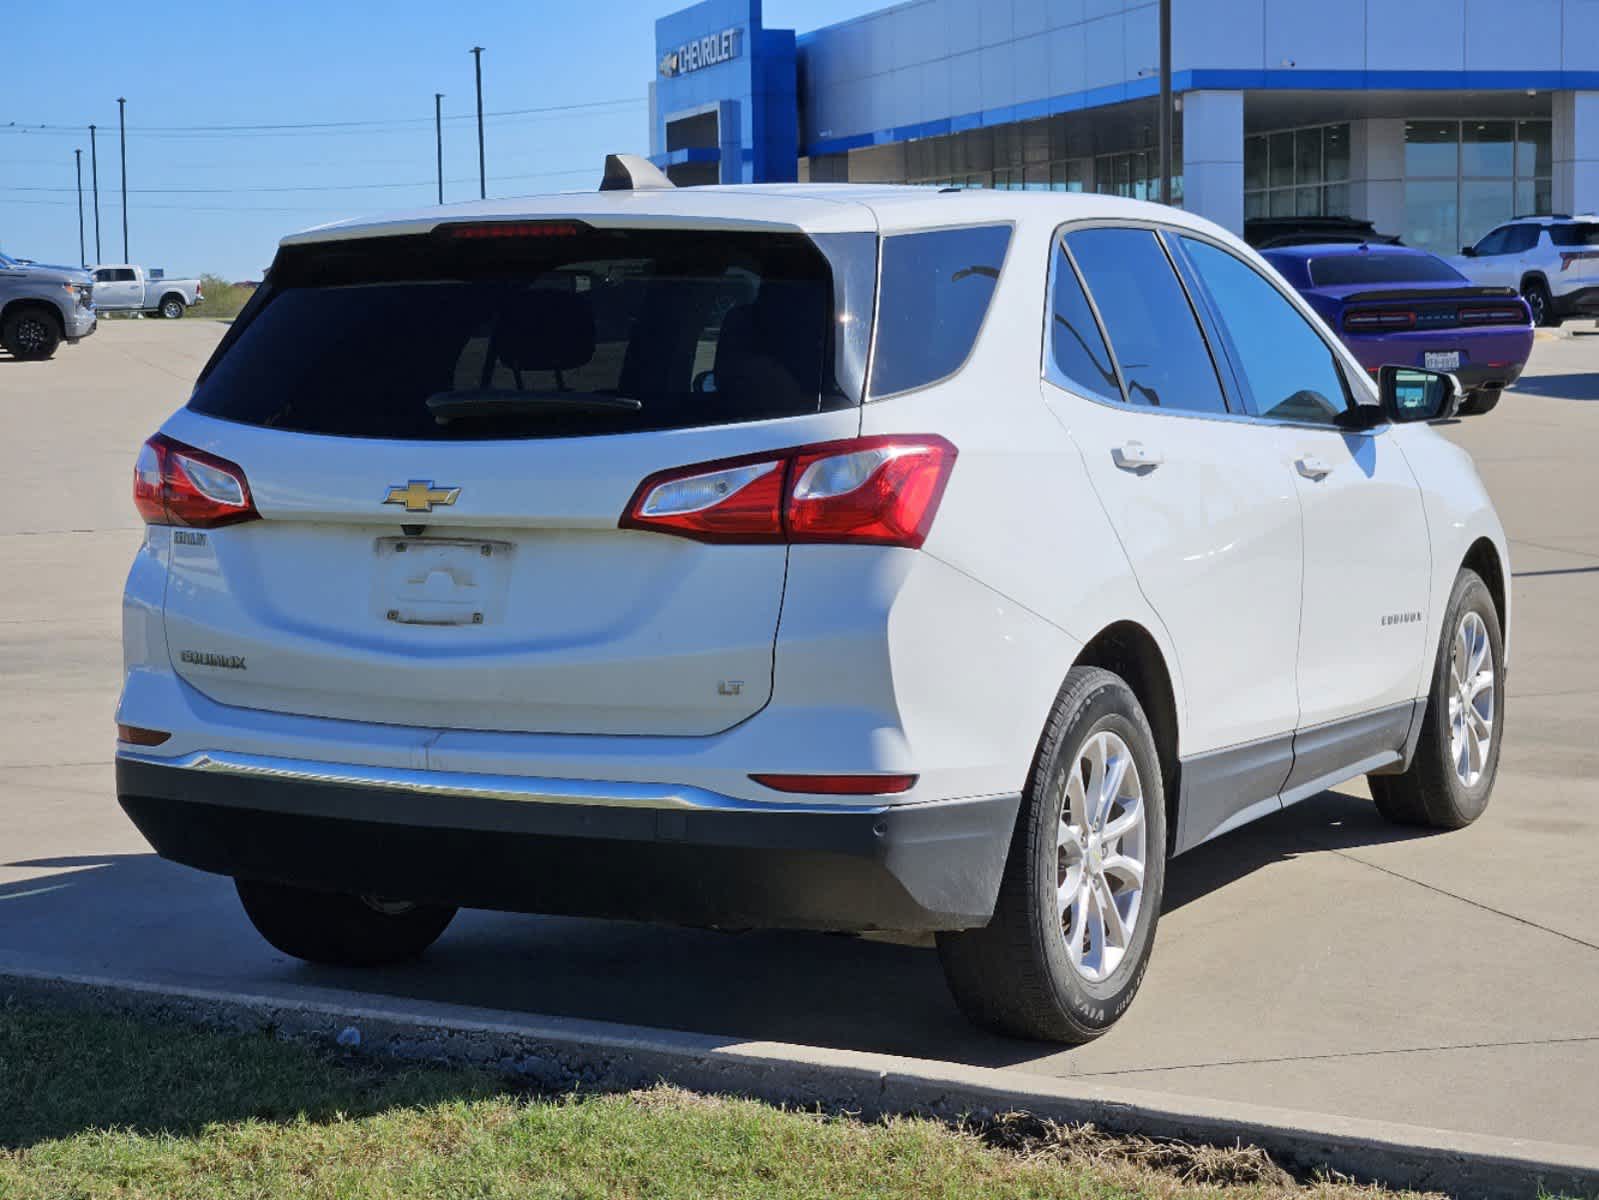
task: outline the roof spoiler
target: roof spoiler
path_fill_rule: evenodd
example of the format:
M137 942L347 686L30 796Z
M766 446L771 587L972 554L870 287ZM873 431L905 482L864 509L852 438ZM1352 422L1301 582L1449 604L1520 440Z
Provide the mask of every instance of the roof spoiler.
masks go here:
M619 190L650 190L676 187L672 180L651 162L640 156L628 154L611 154L606 157L600 191Z

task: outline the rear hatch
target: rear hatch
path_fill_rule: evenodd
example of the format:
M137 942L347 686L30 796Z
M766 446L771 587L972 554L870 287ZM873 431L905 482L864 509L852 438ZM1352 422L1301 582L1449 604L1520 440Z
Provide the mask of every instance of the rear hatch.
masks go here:
M639 482L661 469L857 434L865 322L855 331L838 314L870 311L876 235L603 226L558 219L444 226L428 233L284 246L267 287L226 338L186 407L163 427L167 437L238 464L260 518L206 531L176 529L164 619L176 671L220 703L298 714L438 728L564 733L699 735L720 731L757 712L768 699L787 559L784 545L714 545L618 527Z

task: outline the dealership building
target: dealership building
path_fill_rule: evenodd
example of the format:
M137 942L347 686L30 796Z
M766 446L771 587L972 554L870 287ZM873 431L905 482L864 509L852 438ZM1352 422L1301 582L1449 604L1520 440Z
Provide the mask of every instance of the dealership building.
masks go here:
M1176 203L1237 231L1255 216L1345 215L1363 218L1415 245L1450 253L1514 214L1599 212L1599 0L1172 0ZM1099 192L1157 198L1158 9L1152 0L914 0L801 34L764 26L760 0L707 0L656 21L657 72L650 88L651 156L680 184L811 180Z

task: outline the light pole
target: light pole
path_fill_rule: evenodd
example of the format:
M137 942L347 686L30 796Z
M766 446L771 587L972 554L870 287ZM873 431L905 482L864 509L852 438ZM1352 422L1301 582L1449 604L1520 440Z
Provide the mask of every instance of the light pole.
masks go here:
M435 93L436 156L437 160L438 202L441 206L444 202L443 185L442 130L441 107L442 93Z
M1173 154L1173 111L1171 61L1171 0L1160 0L1158 17L1159 31L1159 119L1158 124L1160 189L1159 194L1161 203L1168 205L1172 203Z
M125 98L119 98L119 137L120 141L122 218L124 247L124 261L130 261L128 230L125 127Z
M81 148L74 149L77 186L77 199L80 251L80 265L87 266L86 256L81 168Z
M96 245L96 263L103 262L101 246L97 158L96 126L92 124L88 126L91 137L91 156L93 195L93 205Z
M475 61L477 120L480 178L480 199L486 199L486 174L484 142L481 59L484 48L476 45L471 51Z

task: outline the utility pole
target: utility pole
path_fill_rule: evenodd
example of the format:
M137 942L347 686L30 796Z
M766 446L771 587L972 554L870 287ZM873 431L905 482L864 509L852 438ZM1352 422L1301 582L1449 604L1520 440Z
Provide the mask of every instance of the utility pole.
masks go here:
M486 199L486 174L484 142L481 59L484 48L476 45L471 51L475 60L477 118L480 177L480 198Z
M96 246L96 263L103 262L101 247L97 157L96 126L92 124L88 126L91 137L91 154L93 193L93 204Z
M77 186L77 201L80 247L80 266L87 266L86 255L81 168L81 148L74 149Z
M119 132L121 155L121 176L122 216L124 251L124 261L130 261L128 230L125 127L125 98L119 98Z
M1159 193L1160 203L1170 205L1172 201L1173 155L1173 110L1171 56L1171 0L1160 0L1158 17L1159 31L1159 118L1158 127L1160 186Z
M442 93L435 93L435 114L436 136L438 192L438 202L441 206L444 202L443 183L442 129L441 108Z

